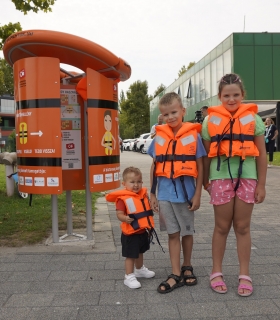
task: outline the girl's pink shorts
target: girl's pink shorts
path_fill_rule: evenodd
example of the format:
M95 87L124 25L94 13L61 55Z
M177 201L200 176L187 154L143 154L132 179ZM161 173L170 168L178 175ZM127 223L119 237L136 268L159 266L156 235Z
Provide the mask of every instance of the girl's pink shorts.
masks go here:
M232 183L231 179L226 179L212 180L209 189L211 198L210 203L214 205L220 205L228 203L231 199L237 195L239 199L247 203L255 203L255 191L257 183L257 180L253 179L247 179L241 178L240 180L238 189L234 192L234 188L236 184L238 179L234 178Z

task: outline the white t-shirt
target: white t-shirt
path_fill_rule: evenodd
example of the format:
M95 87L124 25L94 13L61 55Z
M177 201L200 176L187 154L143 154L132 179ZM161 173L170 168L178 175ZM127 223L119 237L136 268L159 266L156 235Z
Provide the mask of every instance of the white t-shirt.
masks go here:
M155 128L158 124L158 123L154 125L151 127L151 129L150 134L154 134L156 132L155 129Z

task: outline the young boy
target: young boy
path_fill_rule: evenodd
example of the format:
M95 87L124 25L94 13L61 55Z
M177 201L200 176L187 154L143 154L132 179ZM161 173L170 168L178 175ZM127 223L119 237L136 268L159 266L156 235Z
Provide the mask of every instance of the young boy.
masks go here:
M150 238L149 231L152 231L154 227L153 213L150 206L146 188L142 188L142 173L138 168L132 167L127 167L123 173L123 180L122 184L125 189L112 192L106 195L106 199L107 201L116 203L116 211L117 217L121 222L122 236L121 234L122 252L122 256L126 257L125 262L125 270L126 272L124 282L125 285L132 289L138 288L142 287L140 283L136 278L140 277L151 278L155 276L155 272L148 270L143 263L143 253L150 249Z
M162 282L156 290L160 293L167 293L172 291L176 288L185 285L189 286L197 284L197 278L193 273L193 269L191 265L191 256L193 244L194 222L194 211L200 207L200 203L203 174L203 169L202 158L206 153L198 133L201 129L201 124L183 123L185 112L180 96L173 92L164 95L159 102L159 109L163 117L163 121L167 124L156 127L156 137L152 142L148 150L148 154L154 158L151 168L151 184L152 186L150 198L151 206L152 210L159 213L160 230L168 232L169 251L172 269L172 273L168 276L167 280ZM182 248L184 261L181 268L180 261L181 242L180 235L182 238ZM156 184L158 184L156 198Z

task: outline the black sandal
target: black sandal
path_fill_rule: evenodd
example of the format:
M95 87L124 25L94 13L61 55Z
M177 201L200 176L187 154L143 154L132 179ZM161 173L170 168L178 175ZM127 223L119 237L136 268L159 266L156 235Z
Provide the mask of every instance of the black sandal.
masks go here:
M183 283L182 278L183 277L172 274L170 274L166 280L160 283L160 284L157 289L158 292L162 294L168 293L179 287L184 286L184 281ZM174 279L176 283L171 287L169 283L167 282L170 278ZM162 286L166 289L164 290L161 289Z
M188 286L192 286L197 284L197 277L193 274L193 270L192 266L182 266L181 269L181 278L183 278L183 280L184 284ZM185 271L190 271L191 273L191 275L184 275ZM189 280L195 280L193 281L187 281Z

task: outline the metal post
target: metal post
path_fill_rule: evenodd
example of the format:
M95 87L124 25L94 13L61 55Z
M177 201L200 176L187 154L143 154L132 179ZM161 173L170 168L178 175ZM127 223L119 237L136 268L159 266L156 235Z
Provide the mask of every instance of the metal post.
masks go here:
M72 235L73 234L73 230L72 213L72 197L71 192L72 191L68 190L66 192L66 199L67 217L67 233L68 235Z
M59 242L58 227L58 204L57 195L51 195L51 199L52 213L52 234L54 244Z
M90 190L89 185L89 170L88 149L88 140L89 142L88 135L88 124L87 119L88 121L87 112L87 103L85 100L84 105L84 116L85 140L84 138L85 144L85 160L86 188L85 187L86 193L86 218L87 236L87 240L92 240L93 238L92 225L92 202Z

